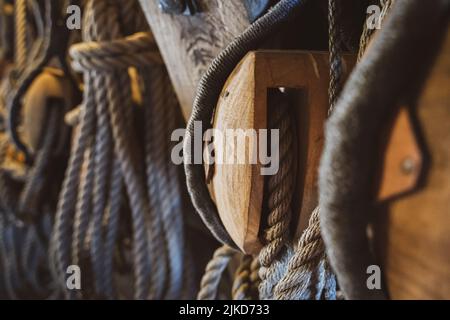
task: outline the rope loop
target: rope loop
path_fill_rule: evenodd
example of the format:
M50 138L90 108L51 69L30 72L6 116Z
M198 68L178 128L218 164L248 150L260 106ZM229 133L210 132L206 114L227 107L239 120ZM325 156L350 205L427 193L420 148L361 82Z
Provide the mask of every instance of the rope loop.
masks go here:
M73 59L72 67L77 71L83 72L88 71L113 72L119 69L126 69L130 67L143 67L156 64L159 65L164 63L158 51L153 38L150 33L144 32L139 32L130 36L120 39L116 39L109 41L93 41L80 43L72 46L70 50L70 55Z

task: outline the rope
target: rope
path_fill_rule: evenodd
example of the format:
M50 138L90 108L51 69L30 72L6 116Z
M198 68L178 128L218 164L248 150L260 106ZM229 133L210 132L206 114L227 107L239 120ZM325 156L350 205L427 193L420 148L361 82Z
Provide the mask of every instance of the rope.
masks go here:
M62 107L58 100L50 100L46 109L47 118L39 146L30 159L29 163L25 164L21 155L14 147L6 133L0 133L0 232L0 298L18 299L31 297L41 299L47 298L55 295L55 285L49 269L49 261L47 252L51 222L51 209L54 205L57 189L60 184L56 171L63 168L63 155L55 153L56 145L64 143L61 131ZM2 82L0 96L2 117L5 122L7 114L6 105L9 105L16 89L15 82L18 73L28 69L27 60L34 60L37 54L41 52L41 42L39 38L43 36L42 23L42 17L36 1L29 1L17 0L15 4L15 51L14 72L6 75ZM27 12L29 6L36 24L36 30L29 29ZM28 31L33 32L38 36L36 41L29 42ZM48 173L51 166L53 173Z
M314 212L308 226L294 251L289 243L290 235L291 206L295 174L292 149L294 144L293 140L291 119L286 105L281 105L271 111L270 128L280 128L280 171L268 179L266 202L268 206L267 226L263 234L265 245L259 255L261 282L259 286L259 294L262 299L285 298L296 299L317 298L336 299L336 283L333 275L328 266L320 234L318 210ZM188 142L193 139L193 121L209 121L214 104L226 78L233 68L247 51L254 47L258 40L267 35L268 30L277 26L285 17L289 17L301 2L280 1L269 13L258 20L247 30L233 41L213 62L200 83L185 141L185 168L188 180L188 185L192 200L203 219L216 237L224 243L234 245L217 217L216 210L202 186L204 174L190 162L191 152ZM335 2L330 0L330 48L331 54L330 111L340 91L342 68L336 18L339 12ZM235 297L244 298L245 294L240 294L239 288L245 289L245 281L238 276L248 278L247 274L238 273L233 293ZM207 275L217 282L217 274ZM318 278L318 288L313 288L316 284Z
M166 71L151 34L136 29L142 26L141 12L137 10L137 2L129 1L123 10L116 2L104 0L87 0L85 9L83 42L72 46L70 52L75 70L83 72L85 85L84 98L77 115L78 131L72 151L58 206L52 240L52 254L61 289L65 286L65 268L72 263L80 263L92 281L82 293L81 298L92 297L114 299L123 295L123 291L114 279L119 267L115 254L116 248L122 251L130 244L130 258L123 262L132 268L130 276L134 278L133 295L134 299L167 299L192 298L193 263L187 263L191 258L186 242L181 196L182 190L177 170L170 158L171 145L170 134L177 127L178 105ZM131 85L137 85L141 101L133 101Z
M339 28L340 22L339 20L342 14L341 11L342 9L339 0L329 0L328 3L329 7L328 10L329 32L329 48L330 70L329 99L329 114L331 113L342 89L343 81L342 76L343 72L342 57L342 39Z
M308 226L304 231L298 243L294 253L290 259L284 276L277 284L274 290L274 294L275 298L281 300L304 299L314 299L318 300L322 298L323 294L327 295L326 299L335 299L335 287L336 287L334 275L330 270L324 251L325 250L320 231L319 218L319 210L317 207L311 215Z
M235 250L225 245L216 250L213 257L207 265L205 272L201 280L200 289L197 298L199 300L214 300L217 298L219 289L220 281L222 277L224 272L228 266L231 259L235 256L236 252Z
M41 145L37 151L34 163L26 175L27 179L24 186L17 189L13 185L17 185L7 172L5 168L1 168L0 183L1 202L0 223L0 233L3 239L0 245L0 273L3 277L0 281L0 292L6 292L6 297L12 299L32 296L42 298L48 297L54 289L53 279L49 276L47 250L48 239L41 237L49 232L47 226L50 220L50 216L46 208L51 204L51 196L42 192L51 179L46 173L48 168L55 160L54 154L52 152L57 141L61 110L59 105L50 105L47 129L42 139ZM2 160L2 164L8 161L5 156ZM27 219L24 224L18 217Z
M282 250L290 239L290 224L292 212L291 204L294 190L295 169L294 156L295 145L292 133L294 130L288 104L282 93L280 93L269 96L268 106L274 106L274 103L279 103L278 107L270 109L269 126L272 129L279 129L280 148L279 154L280 163L278 172L268 178L267 185L267 199L263 201L268 204L268 215L267 220L268 224L264 232L263 236L265 244L260 253L259 258L261 266L260 273L261 281L260 288L260 292L268 292L273 285L268 279L273 279L273 274L277 272L274 262L283 253Z
M275 254L269 255L272 259L267 259L267 245L262 249L260 256L262 268L260 272L262 280L260 287L260 293L263 299L278 299L282 300L303 299L336 299L336 281L333 273L329 268L320 231L319 208L316 208L311 215L309 222L292 254L288 250L284 252L285 257L279 258L278 262L274 263ZM339 30L340 6L336 0L329 0L329 37L330 59L329 114L332 111L342 88L342 43ZM271 194L276 191L288 198L289 190L293 189L292 181L282 181L282 185L277 185L278 190L271 189L271 180L282 180L277 176L282 176L284 167L289 176L293 177L293 168L286 166L281 162L280 166L281 172L269 179L268 198L269 207L273 207L274 200L281 197L275 197ZM283 209L285 215L283 220L279 220L279 224L286 223L283 236L287 235L290 220L288 216L290 201L287 201ZM281 147L283 151L284 137L280 133ZM289 114L284 114L285 122L290 120ZM269 214L269 231L273 218ZM277 115L272 113L271 117L276 119ZM280 159L284 158L282 151Z
M15 15L15 63L17 67L21 70L26 64L28 52L27 47L27 0L16 0L14 8L15 12L14 17Z
M235 273L232 288L232 300L257 300L259 297L258 287L260 282L259 275L259 269L260 267L258 259L248 255L244 255L241 260L240 264Z

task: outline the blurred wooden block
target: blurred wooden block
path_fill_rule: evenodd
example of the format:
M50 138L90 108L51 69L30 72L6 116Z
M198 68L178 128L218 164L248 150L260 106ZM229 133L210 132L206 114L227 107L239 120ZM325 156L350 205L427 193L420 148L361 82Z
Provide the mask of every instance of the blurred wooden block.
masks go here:
M387 289L392 299L450 299L450 89L450 28L446 35L441 50L433 64L425 82L414 109L414 113L420 128L430 159L422 189L408 196L399 198L387 204L385 211L377 214L378 219L375 230L378 256L381 260L387 285Z

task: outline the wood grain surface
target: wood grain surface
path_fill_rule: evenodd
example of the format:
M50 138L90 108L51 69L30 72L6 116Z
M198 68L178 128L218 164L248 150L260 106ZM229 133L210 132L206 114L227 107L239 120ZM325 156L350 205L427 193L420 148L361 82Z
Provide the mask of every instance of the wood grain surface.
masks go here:
M450 28L442 48L434 64L422 90L415 109L418 124L429 158L429 162L422 188L409 196L402 197L387 204L385 212L378 212L378 222L375 232L378 244L377 251L381 259L388 291L392 299L450 299L450 88Z
M161 53L165 62L182 108L186 120L190 115L198 82L212 60L232 39L243 31L249 24L246 12L242 0L204 0L198 1L202 11L193 16L175 15L162 13L158 6L158 0L139 0L142 6L157 42Z

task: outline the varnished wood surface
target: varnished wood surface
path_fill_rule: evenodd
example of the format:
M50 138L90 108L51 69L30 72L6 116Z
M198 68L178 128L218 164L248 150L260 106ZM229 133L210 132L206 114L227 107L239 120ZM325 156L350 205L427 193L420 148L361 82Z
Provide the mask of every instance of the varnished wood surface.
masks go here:
M232 39L243 31L249 24L246 11L241 0L204 0L198 1L203 11L192 16L163 14L158 7L158 1L152 0L140 0L168 70L182 108L185 119L189 117L198 83L209 64L213 59Z
M378 251L387 282L387 289L392 299L450 299L450 32L448 32L442 49L426 81L417 103L415 111L418 123L429 155L430 161L423 187L415 193L398 199L389 203L386 212L378 213L379 223L375 231L378 241Z

